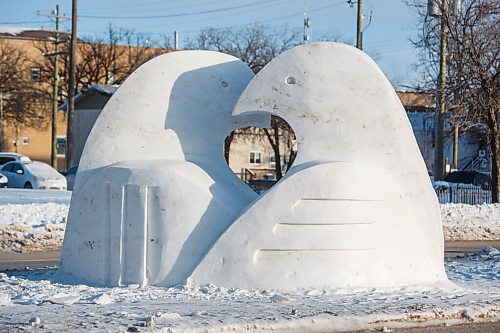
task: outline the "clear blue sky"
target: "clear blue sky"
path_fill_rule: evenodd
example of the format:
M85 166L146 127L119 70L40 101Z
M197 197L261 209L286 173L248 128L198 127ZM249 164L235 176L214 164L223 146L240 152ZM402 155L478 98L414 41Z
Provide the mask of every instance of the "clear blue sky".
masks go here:
M132 29L136 32L162 35L180 31L180 48L185 37L195 37L200 30L206 27L219 27L242 26L256 22L278 27L287 24L290 28L303 28L304 0L214 0L210 1L202 0L106 0L79 0L78 6L79 16L79 36L103 34L109 22L118 27ZM372 13L371 23L364 33L364 49L370 54L376 54L378 63L389 78L399 84L410 84L415 77L413 66L417 52L408 40L416 34L415 22L416 14L404 4L403 0L363 0L365 17ZM342 39L354 43L356 31L356 4L352 9L345 0L307 0L308 16L312 22L312 26L308 31L312 41L319 39L326 34L333 35L340 35ZM38 16L36 11L49 12L54 9L56 4L60 5L61 14L71 16L71 0L47 0L43 1L29 0L0 0L0 25L51 29L53 26L47 18ZM64 30L70 30L70 21L61 24Z

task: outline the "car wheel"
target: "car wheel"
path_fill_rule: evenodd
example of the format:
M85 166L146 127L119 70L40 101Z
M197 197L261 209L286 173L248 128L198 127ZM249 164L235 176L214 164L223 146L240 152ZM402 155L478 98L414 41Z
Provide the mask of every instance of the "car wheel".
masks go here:
M30 182L26 182L24 185L24 188L27 189L32 189L33 188L31 183Z

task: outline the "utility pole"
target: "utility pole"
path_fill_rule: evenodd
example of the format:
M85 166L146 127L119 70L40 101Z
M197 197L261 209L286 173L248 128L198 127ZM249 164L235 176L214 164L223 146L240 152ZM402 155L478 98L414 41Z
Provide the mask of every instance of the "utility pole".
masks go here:
M0 151L4 151L4 132L3 105L3 93L4 92L0 91Z
M445 20L446 10L446 0L442 0L441 26L440 29L440 59L439 86L438 103L437 122L436 145L436 169L435 176L437 180L442 180L445 175L443 160L444 158L444 121L446 109L446 104L445 100L446 94L446 55L447 51L446 38L446 24Z
M352 8L355 3L357 4L357 26L356 43L356 47L361 50L363 49L363 21L364 17L363 12L363 1L361 0L356 1L350 0L347 1L347 2L351 8ZM372 14L370 11L369 21L368 25L365 28L365 29L371 24Z
M53 89L52 93L53 97L52 113L51 136L51 165L56 169L58 168L57 163L57 123L58 101L59 72L58 64L60 36L59 33L59 25L61 17L59 11L59 5L56 5L56 9L53 13L49 14L38 13L39 16L43 16L48 17L55 20L55 28L54 51L45 53L44 56L49 57L54 56L53 81Z
M77 42L77 0L72 0L72 23L71 36L70 51L69 72L68 93L67 126L65 164L66 170L73 166L72 156L73 152L74 120L74 104L75 82L75 57Z
M362 24L363 16L363 11L362 0L358 0L357 3L357 34L356 47L361 50L363 49L363 41L362 43L363 37L363 28Z
M435 17L440 17L440 39L439 80L438 78L439 89L437 96L436 125L435 132L435 151L434 176L435 180L441 180L445 177L444 160L444 121L446 109L445 99L446 97L446 55L447 51L446 36L446 30L447 0L441 0L440 5L436 4L438 0L430 0L428 3L428 15Z
M55 15L56 19L55 28L55 47L53 79L54 80L53 89L53 101L52 124L52 136L51 155L51 159L52 165L57 171L57 123L58 101L58 95L59 75L58 68L59 36L59 7L60 6L56 5L56 10Z

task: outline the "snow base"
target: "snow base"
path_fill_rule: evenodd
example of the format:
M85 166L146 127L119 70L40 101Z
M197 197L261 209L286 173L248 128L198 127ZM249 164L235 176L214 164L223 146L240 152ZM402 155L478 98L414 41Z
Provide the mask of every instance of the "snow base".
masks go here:
M53 202L38 202L32 198L26 198L26 202L20 200L18 195L13 195L8 198L0 196L0 251L30 252L37 251L47 251L61 248L65 230L67 216L69 209L69 197L63 197L58 201L53 198L45 199ZM500 240L500 204L469 205L465 204L441 204L441 211L444 236L444 240Z
M334 332L362 329L390 330L395 328L500 321L500 255L497 249L487 248L476 255L458 259L446 260L445 265L448 276L455 286L444 289L436 286L423 289L403 288L388 290L367 289L363 290L305 290L295 293L280 293L270 290L227 289L211 285L168 288L131 286L112 288L96 288L83 285L61 285L54 280L56 269L0 273L0 299L6 299L0 306L0 331L8 332L34 328L55 332L74 330L85 332L123 331L194 332L244 331L313 332L327 331Z

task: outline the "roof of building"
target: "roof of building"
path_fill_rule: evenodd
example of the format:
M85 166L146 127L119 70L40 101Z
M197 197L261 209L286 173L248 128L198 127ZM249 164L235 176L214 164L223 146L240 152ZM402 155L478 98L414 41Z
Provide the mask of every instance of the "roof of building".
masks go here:
M39 40L51 40L55 38L55 31L41 29L20 27L6 26L0 26L0 38L28 39ZM68 36L69 38L69 33L60 31L61 37Z
M401 101L401 102L406 109L422 110L427 109L434 109L436 104L435 105L435 100L434 93L426 92L406 92L398 91L397 94Z
M111 85L95 84L91 84L78 93L75 97L75 103L77 103L91 95L95 94L99 94L105 96L112 96L117 89L118 89L119 85ZM66 110L67 106L67 101L59 106L59 110Z

